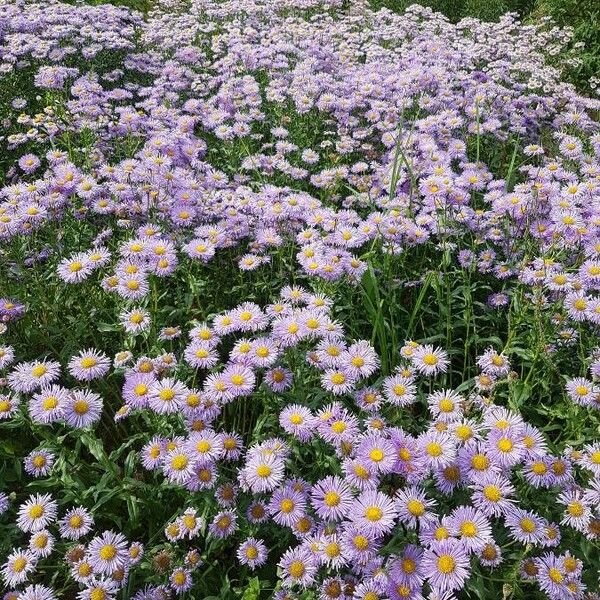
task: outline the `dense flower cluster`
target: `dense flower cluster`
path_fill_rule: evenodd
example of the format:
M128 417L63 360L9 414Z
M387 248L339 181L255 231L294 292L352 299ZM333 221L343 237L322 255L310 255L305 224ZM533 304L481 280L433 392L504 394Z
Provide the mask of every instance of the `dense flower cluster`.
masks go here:
M600 152L599 101L580 96L548 58L567 49L570 33L544 26L524 26L509 14L494 24L468 19L456 24L417 6L401 16L339 1L297 0L172 0L157 4L147 19L123 8L15 1L0 5L0 84L15 88L0 144L9 160L0 190L0 256L4 270L0 312L0 426L36 439L19 461L35 490L0 491L0 516L11 514L10 551L0 559L7 600L26 600L135 598L153 600L191 591L219 548L241 574L272 566L278 578L273 598L290 600L309 590L325 600L447 600L470 597L478 579L510 562L514 577L534 584L551 600L597 598L590 547L600 539L600 442L587 437L565 448L518 412L515 365L526 351L513 345L519 323L504 340L487 338L472 357L441 334L397 343L390 365L376 339L387 326L376 320L372 337L349 318L345 293L377 278L388 262L430 253L436 268L388 284L426 291L440 264L484 281L489 296L475 307L485 315L526 305L534 314L527 329L543 330L544 357L570 350L561 386L573 410L600 410ZM45 325L46 289L56 290L58 314L66 297L93 298L94 331L85 341L57 348L49 334L33 343L23 330ZM131 491L146 481L164 506L157 532L138 542L123 534L125 516L103 513L114 494L99 485L124 480L131 514L137 510ZM222 269L233 282L262 272L278 286L246 288L234 305L206 313L199 285ZM104 470L96 492L77 491L62 445L73 438ZM65 581L51 575L60 561ZM186 498L179 507L166 498Z

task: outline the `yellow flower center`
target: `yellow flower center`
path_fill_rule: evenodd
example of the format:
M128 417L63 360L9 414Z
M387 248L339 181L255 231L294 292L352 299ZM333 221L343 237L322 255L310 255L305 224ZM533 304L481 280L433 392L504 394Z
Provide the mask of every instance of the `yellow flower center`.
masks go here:
M493 485L486 485L483 489L483 494L486 499L492 502L497 502L502 498L500 487Z
M382 450L377 448L376 448L372 450L371 451L369 455L371 460L375 462L380 462L384 459L384 454Z
M163 401L170 401L175 397L175 393L173 389L169 388L164 388L166 389L161 390L159 394L159 398Z
M117 550L115 546L111 544L106 544L99 550L99 555L102 560L109 561L115 558L117 554Z
M583 505L579 502L575 501L572 502L567 505L567 510L570 515L574 517L581 517L584 513L584 509Z
M523 531L527 533L532 533L536 531L537 527L536 523L531 519L529 518L524 518L520 520L520 526Z
M272 469L267 465L262 464L264 465L259 465L257 469L256 470L257 475L262 478L266 478L270 476L272 472Z
M47 367L43 365L38 365L34 367L33 368L31 372L34 377L39 378L46 374L47 372Z
M407 508L410 514L416 517L422 516L425 512L425 506L423 502L419 500L415 499L411 499L407 504Z
M344 374L340 373L334 373L331 377L331 382L335 385L339 385L343 384L346 380L346 378Z
M447 575L455 571L456 566L456 562L454 558L448 554L444 554L439 556L437 562L438 570L443 574Z
M299 561L293 561L289 566L288 570L291 577L296 578L296 579L300 578L304 575L305 571L305 566L303 562Z
M383 517L383 511L379 507L375 506L367 507L364 514L366 519L373 522L378 521Z
M497 447L501 452L506 453L510 452L513 448L513 442L508 438L501 438L497 443Z
M46 458L42 455L38 455L33 458L32 462L33 466L39 469L40 468L44 467L46 464Z
M44 513L44 507L39 504L35 504L30 507L28 513L31 519L37 519L41 517Z
M74 529L79 529L83 524L83 519L80 514L79 516L77 514L70 517L68 522L70 527Z
M460 529L461 534L466 537L473 537L477 535L478 531L477 527L474 522L469 521L465 521L465 522L461 524Z
M179 471L185 469L187 466L189 461L187 457L182 454L178 454L172 458L171 462L171 466L174 470Z
M423 362L428 366L435 366L438 362L438 358L432 353L428 353L423 356Z
M73 407L74 411L79 415L81 415L86 414L89 410L89 403L83 399L79 399L74 402Z
M26 559L22 557L18 557L13 563L12 568L13 572L18 573L22 572L25 568L27 565L27 561Z
M440 444L436 442L429 442L426 447L426 451L429 455L433 457L437 457L441 455L443 451L441 444Z

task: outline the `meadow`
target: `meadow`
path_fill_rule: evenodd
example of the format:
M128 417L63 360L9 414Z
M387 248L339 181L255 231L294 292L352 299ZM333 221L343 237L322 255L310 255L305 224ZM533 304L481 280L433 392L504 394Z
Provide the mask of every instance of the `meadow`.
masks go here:
M452 19L417 4L397 12L357 0L163 0L138 6L11 0L0 4L0 452L0 588L3 600L227 600L598 600L600 587L600 101L588 73L595 58L583 53L573 30L507 13L492 21Z

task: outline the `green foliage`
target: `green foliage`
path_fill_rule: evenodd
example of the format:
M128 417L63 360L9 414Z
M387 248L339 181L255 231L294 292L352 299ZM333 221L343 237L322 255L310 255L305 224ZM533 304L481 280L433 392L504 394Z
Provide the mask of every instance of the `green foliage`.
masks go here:
M453 23L467 17L472 17L487 21L495 21L507 12L517 12L526 22L537 23L544 17L550 17L560 28L573 28L573 38L572 42L575 46L575 55L580 64L567 70L567 78L588 94L593 88L590 84L590 78L600 78L600 3L596 0L493 0L428 0L370 0L370 7L375 10L386 8L402 14L409 6L416 3L442 13ZM558 57L559 66L563 57Z
M572 70L569 74L573 82L579 85L585 90L589 90L589 79L593 77L600 78L600 3L595 0L539 0L532 18L548 15L560 26L573 28L573 40L574 44L583 43L584 47L578 50L577 55L582 64L577 68Z
M456 22L465 17L474 17L487 21L496 20L507 12L517 12L521 15L528 15L534 7L535 0L495 0L491 2L487 0L424 0L417 2L413 0L371 0L370 4L373 9L378 9L384 7L396 12L403 12L411 5L417 3L431 8L446 15L452 22Z

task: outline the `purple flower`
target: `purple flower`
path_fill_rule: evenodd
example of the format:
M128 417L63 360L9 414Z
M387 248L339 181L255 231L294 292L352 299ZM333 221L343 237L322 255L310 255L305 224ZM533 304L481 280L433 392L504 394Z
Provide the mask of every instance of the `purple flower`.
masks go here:
M252 570L262 565L266 562L268 552L266 546L262 540L250 537L243 542L239 546L236 553L238 559L242 565L248 565Z
M470 573L470 567L468 554L461 543L454 539L447 539L432 545L426 549L423 558L423 569L434 592L441 595L462 588Z
M36 477L45 476L50 472L54 462L54 454L47 450L42 449L40 450L34 451L27 455L24 460L24 468L27 473Z

